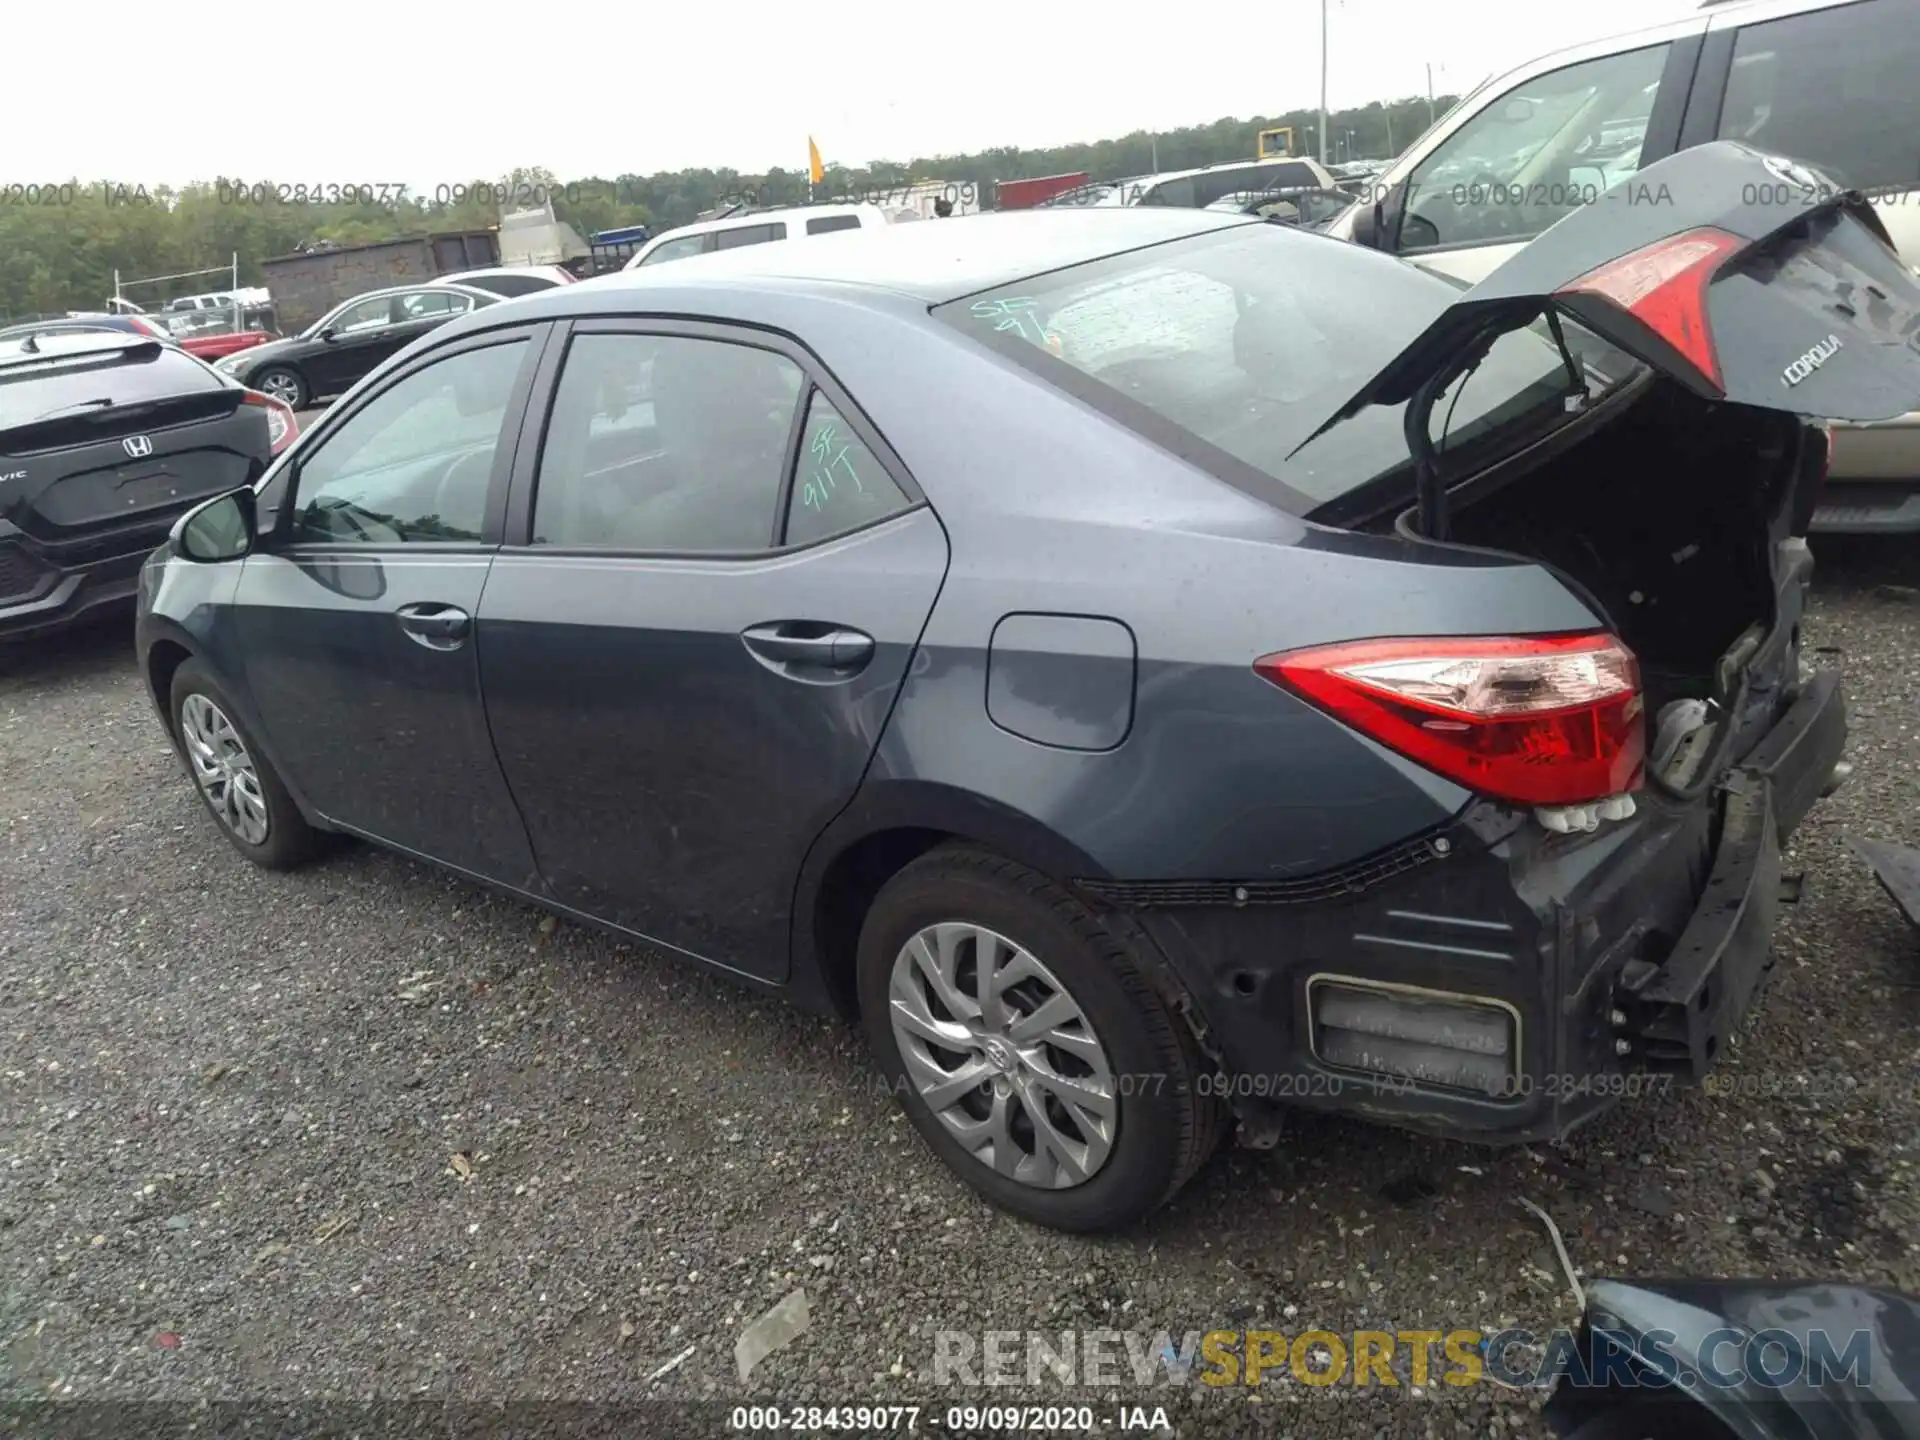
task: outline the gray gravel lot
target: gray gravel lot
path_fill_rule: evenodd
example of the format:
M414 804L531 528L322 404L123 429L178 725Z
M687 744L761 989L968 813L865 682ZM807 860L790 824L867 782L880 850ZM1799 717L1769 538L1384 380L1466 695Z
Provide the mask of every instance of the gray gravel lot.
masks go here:
M0 1114L0 1340L7 1345L7 1399L397 1397L873 1403L978 1403L1018 1397L932 1385L934 1329L1456 1328L1568 1323L1573 1304L1525 1194L1554 1214L1583 1272L1820 1275L1920 1290L1920 944L1842 840L1851 833L1920 845L1920 543L1825 545L1812 641L1851 689L1856 779L1808 821L1787 864L1808 874L1804 901L1786 911L1776 982L1724 1076L1734 1094L1686 1093L1628 1104L1561 1149L1488 1153L1344 1121L1305 1119L1275 1153L1223 1152L1176 1204L1134 1235L1091 1241L1042 1232L991 1212L933 1162L874 1079L854 1033L394 857L362 847L291 877L253 871L217 836L160 736L120 624L0 660ZM1181 1435L1437 1436L1539 1433L1534 1397L1498 1389L1311 1390L1273 1376L1258 1390L1037 1389L1029 1399L1167 1403ZM811 1329L740 1383L732 1353L742 1327L798 1284L810 1297ZM1412 1175L1434 1192L1397 1205L1382 1188Z

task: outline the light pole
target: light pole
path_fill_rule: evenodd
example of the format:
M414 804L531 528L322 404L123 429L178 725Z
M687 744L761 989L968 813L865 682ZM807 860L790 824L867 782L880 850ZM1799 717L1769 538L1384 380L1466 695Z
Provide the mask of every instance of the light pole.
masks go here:
M1327 160L1327 122L1328 118L1327 99L1328 52L1328 0L1321 0L1321 69L1320 110L1318 132L1318 157L1323 167Z
M1429 130L1435 122L1435 107L1433 77L1433 67L1431 62L1427 62L1426 67L1429 108Z

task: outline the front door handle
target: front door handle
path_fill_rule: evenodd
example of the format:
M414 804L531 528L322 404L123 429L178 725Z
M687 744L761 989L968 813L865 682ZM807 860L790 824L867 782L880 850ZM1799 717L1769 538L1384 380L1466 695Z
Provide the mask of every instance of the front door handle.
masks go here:
M400 625L410 638L429 648L443 650L458 649L470 633L472 620L468 613L454 606L430 602L406 605L396 612Z
M873 637L854 629L817 621L789 621L760 624L742 631L742 639L750 651L782 672L803 675L808 672L819 678L840 678L857 672L871 660L875 649Z

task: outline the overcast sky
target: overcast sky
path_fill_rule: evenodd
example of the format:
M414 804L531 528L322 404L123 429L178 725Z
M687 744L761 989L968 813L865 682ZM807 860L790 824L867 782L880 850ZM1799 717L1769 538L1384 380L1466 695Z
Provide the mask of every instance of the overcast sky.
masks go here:
M7 67L7 136L0 148L0 182L78 177L153 184L224 176L317 184L449 182L537 164L569 177L725 166L747 173L804 167L810 133L830 164L1065 143L1318 104L1319 10L1312 0L1253 6L1242 0L1191 0L1154 12L988 0L930 10L870 0L768 5L498 5L465 10L423 0L331 0L274 13L205 0L32 5L16 0L5 21L15 62ZM1553 49L1688 13L1698 0L1614 0L1603 7L1524 0L1333 0L1329 23L1329 103L1336 107L1425 91L1428 61L1439 91L1466 90L1489 74Z

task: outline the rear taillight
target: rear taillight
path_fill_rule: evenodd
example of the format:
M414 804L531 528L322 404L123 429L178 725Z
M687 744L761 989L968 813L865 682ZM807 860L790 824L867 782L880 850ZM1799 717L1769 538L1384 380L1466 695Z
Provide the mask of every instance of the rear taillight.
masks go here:
M1605 633L1564 636L1371 640L1273 655L1255 661L1256 671L1381 744L1480 794L1528 806L1560 806L1600 800L1631 790L1640 782L1645 752L1643 705L1637 660L1619 639Z
M1718 389L1725 390L1707 319L1706 290L1721 265L1747 243L1738 237L1717 229L1703 228L1672 236L1599 266L1558 291L1559 295L1588 294L1604 298L1628 313L1665 340Z
M294 412L283 402L259 392L246 390L242 397L244 403L265 409L268 417L271 456L279 456L298 435L297 422Z

